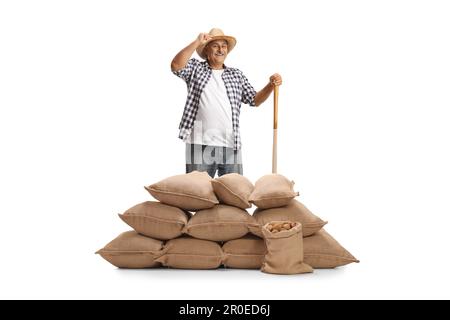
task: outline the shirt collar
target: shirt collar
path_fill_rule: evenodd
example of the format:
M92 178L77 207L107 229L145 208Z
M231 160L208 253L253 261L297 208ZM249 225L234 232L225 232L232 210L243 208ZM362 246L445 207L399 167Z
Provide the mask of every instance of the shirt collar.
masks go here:
M212 70L212 69L208 63L206 59L204 62L203 60L203 64L208 68L211 70ZM223 68L224 71L228 69L228 68L224 63Z

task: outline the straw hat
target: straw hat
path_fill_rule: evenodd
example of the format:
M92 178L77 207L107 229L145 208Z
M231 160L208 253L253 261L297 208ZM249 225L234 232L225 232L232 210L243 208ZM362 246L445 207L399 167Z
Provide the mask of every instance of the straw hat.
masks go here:
M204 52L206 45L212 41L219 40L226 40L228 44L228 54L235 47L236 43L237 42L235 38L231 36L226 36L221 29L217 28L212 28L208 34L209 34L212 38L205 43L199 46L196 50L199 56L203 58L204 59L206 59L206 56Z

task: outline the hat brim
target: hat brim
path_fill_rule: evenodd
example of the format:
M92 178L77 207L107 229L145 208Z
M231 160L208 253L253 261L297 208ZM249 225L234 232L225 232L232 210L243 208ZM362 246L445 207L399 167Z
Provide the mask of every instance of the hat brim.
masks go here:
M210 39L204 44L200 46L196 49L197 53L201 58L206 59L206 56L204 50L209 43L216 40L226 40L228 44L228 53L232 51L235 46L237 41L236 40L234 37L230 36L220 35L222 36L214 36Z

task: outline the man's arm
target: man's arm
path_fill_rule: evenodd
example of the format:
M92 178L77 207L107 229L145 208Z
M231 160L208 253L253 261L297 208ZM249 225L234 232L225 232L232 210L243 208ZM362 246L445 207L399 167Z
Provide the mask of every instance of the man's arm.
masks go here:
M277 86L282 84L282 79L280 75L279 74L275 74L270 77L270 81L269 82L263 89L256 93L255 98L255 105L258 106L262 104L270 95L272 92L275 85L277 85Z
M211 37L209 34L205 33L200 33L196 40L195 40L179 52L173 59L171 63L171 70L173 71L177 71L183 69L192 55L199 45L206 43Z

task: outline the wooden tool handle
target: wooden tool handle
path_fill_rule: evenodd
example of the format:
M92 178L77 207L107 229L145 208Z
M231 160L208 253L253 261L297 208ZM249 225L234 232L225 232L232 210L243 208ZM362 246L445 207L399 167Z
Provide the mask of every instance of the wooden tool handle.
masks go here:
M277 129L278 123L278 102L279 86L275 86L274 89L274 116L273 129Z
M273 143L272 164L272 173L277 173L277 137L278 117L278 92L279 87L275 85L274 90L274 109L273 130Z

